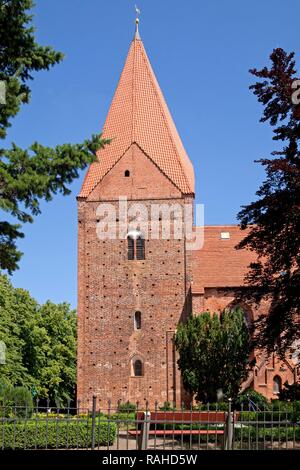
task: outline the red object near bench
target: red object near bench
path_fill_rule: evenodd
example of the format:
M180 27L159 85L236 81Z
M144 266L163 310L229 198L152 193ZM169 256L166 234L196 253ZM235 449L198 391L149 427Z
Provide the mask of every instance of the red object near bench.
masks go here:
M156 411L152 412L140 412L136 413L136 422L137 426L135 430L130 430L129 434L137 437L139 449L143 450L147 449L149 436L155 436L160 437L171 436L211 435L224 436L223 446L226 447L229 445L228 438L233 439L228 432L229 416L232 418L233 414L221 411ZM195 424L217 426L213 429L193 429ZM175 425L182 425L191 426L191 429L175 429ZM223 429L218 429L217 425L223 426ZM166 428L172 426L171 430ZM161 429L162 425L165 428Z

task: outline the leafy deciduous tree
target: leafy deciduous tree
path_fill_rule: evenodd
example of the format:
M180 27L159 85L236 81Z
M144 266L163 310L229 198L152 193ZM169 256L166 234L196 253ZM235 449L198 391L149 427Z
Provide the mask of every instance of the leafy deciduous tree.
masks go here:
M6 344L6 364L0 366L0 382L15 386L24 386L35 391L40 398L65 401L69 398L74 398L76 378L76 313L66 303L57 305L49 301L41 306L33 299L27 291L13 287L7 277L2 275L0 279L0 340Z

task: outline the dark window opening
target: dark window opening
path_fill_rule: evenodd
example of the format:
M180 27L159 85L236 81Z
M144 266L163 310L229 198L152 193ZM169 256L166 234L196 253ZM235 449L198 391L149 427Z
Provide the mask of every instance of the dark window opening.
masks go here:
M140 236L136 239L133 237L129 235L127 238L128 246L128 260L145 260L145 240Z
M273 379L273 393L275 394L279 394L281 390L282 386L282 381L280 377L279 376L275 376Z
M134 376L138 377L143 376L143 365L141 360L138 359L134 361L133 368Z
M126 176L124 177L130 177L130 171L128 170L126 170L124 175Z
M143 238L142 237L138 237L136 241L136 256L137 260L144 260L145 258L145 242Z
M128 238L128 260L134 260L134 239L133 239L129 237Z
M135 312L134 321L135 330L140 330L141 328L141 313L142 312L139 311Z

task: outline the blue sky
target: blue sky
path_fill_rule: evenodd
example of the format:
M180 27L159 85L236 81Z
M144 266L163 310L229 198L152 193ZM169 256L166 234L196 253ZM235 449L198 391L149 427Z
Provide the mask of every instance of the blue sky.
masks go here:
M194 165L196 176L196 201L205 204L205 224L234 224L240 206L251 201L264 175L259 165L254 160L267 155L275 148L268 125L258 123L262 109L248 89L253 79L247 71L252 67L260 68L267 64L270 53L276 46L295 51L298 64L300 59L299 40L299 23L300 5L298 0L254 0L247 2L236 0L183 1L175 0L139 0L138 5L142 11L140 30L144 44L185 146ZM51 146L68 142L76 143L101 130L134 33L134 0L36 0L34 23L37 29L37 40L44 45L50 45L65 53L65 61L48 72L38 72L32 85L32 102L25 106L14 121L6 143L13 141L26 148L34 141ZM64 198L59 196L50 203L42 205L42 213L33 224L25 227L25 239L18 244L24 253L19 270L11 277L15 286L26 288L41 302L51 299L56 302L67 301L76 308L77 290L77 225L76 198L83 178L72 184L72 195Z

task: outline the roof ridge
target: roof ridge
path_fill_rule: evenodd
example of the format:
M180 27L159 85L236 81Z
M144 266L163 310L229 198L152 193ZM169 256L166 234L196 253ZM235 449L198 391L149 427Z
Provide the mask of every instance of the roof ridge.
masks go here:
M136 73L135 75L136 67L136 54L137 50L136 46L137 41L135 37L133 41L133 46L134 50L133 53L133 59L132 80L132 118L131 127L132 129L131 140L134 141L136 136L135 133L136 129L135 122L135 118L134 118L136 110Z
M167 117L165 116L165 112L163 108L162 103L160 98L162 98L164 102L164 104L166 104L165 100L163 96L159 97L157 88L155 87L152 79L151 78L153 78L157 81L157 80L145 50L143 46L141 50L145 63L146 63L149 67L146 67L148 73L151 72L150 78L150 82L155 94L157 97L157 101L159 106L167 129L174 149L177 157L178 162L181 168L188 188L191 190L189 181L188 181L185 173L185 169L183 168L179 153L176 145L173 139L173 135L169 125ZM172 117L170 110L169 112L170 114L172 119L173 119L173 115ZM143 45L143 43L141 40L141 44ZM180 138L179 134L178 137ZM190 192L193 193L193 191ZM159 89L160 91L160 86ZM149 68L150 67L150 71Z

